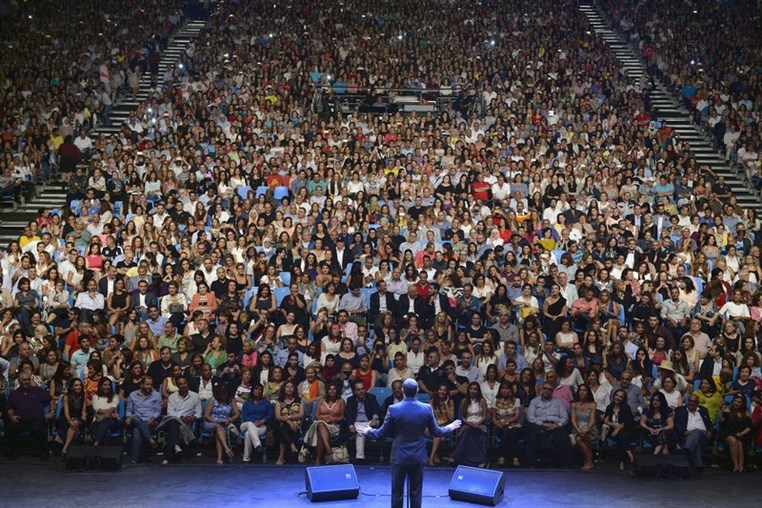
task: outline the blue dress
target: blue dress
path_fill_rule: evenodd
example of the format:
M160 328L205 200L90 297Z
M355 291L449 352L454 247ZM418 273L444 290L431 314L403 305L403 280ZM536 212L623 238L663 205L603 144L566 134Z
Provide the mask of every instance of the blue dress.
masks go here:
M217 401L217 399L212 399L212 403L213 405L210 414L210 418L216 422L220 423L231 417L233 411L231 403L222 404ZM203 425L205 432L210 433L214 432L215 427L215 423L204 420Z

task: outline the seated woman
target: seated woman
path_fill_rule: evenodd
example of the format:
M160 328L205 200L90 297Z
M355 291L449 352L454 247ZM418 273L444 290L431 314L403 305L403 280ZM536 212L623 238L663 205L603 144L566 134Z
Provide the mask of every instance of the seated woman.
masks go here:
M241 432L244 438L244 448L243 463L250 463L252 450L258 454L262 447L261 441L267 434L267 424L272 418L274 413L272 404L268 400L263 397L264 388L260 383L256 383L250 389L250 393L243 405L241 416Z
M664 396L669 408L673 410L679 406L683 406L683 394L676 389L677 383L674 377L670 376L664 376L661 380L661 389L655 393L660 393Z
M467 394L461 404L460 412L463 425L459 431L457 442L453 457L455 463L473 466L486 467L487 443L487 430L485 425L487 417L487 404L482 395L479 382L472 382L468 384Z
M672 408L669 405L664 393L660 391L651 395L649 406L641 416L640 422L640 426L643 430L645 435L645 440L649 442L654 449L654 455L664 454L665 455L669 454L670 448L673 441L674 421Z
M228 444L226 433L228 426L237 421L240 417L240 413L227 384L222 383L217 386L215 394L211 401L207 404L204 416L203 427L205 432L214 434L217 464L223 464L223 450L228 459L232 459L235 454Z
M377 372L371 368L370 357L366 354L359 355L359 364L353 373L356 379L362 380L366 393L368 392L377 385Z
M613 401L608 406L604 415L603 423L608 426L611 430L609 437L616 441L620 456L619 470L625 470L625 459L634 464L634 455L631 449L631 442L637 431L637 426L632 411L627 402L627 392L622 389L617 389L613 395Z
M20 374L25 373L29 374L31 377L31 386L36 387L43 388L47 388L42 378L34 373L34 365L32 361L27 359L24 359L20 361L18 369L17 368L18 373L15 378L13 384L15 389L19 388L19 378Z
M198 292L192 296L189 308L189 312L192 314L195 310L200 310L203 314L203 318L210 320L214 320L219 304L214 293L209 290L209 286L204 282L202 282L197 285Z
M575 344L579 344L579 338L577 333L572 329L570 320L564 319L561 324L561 329L555 335L553 339L558 349L563 351L565 350L570 352Z
M130 365L128 371L124 374L124 379L119 388L119 397L126 401L131 393L139 389L145 374L145 370L143 364L138 360L134 360Z
M82 381L78 378L74 378L70 381L67 393L63 395L62 408L62 412L57 423L58 432L58 436L65 435L62 453L65 457L72 443L84 426L87 419L87 405Z
M315 420L306 433L304 440L305 445L316 448L316 464L332 463L333 459L332 455L333 451L330 443L330 439L338 436L341 429L341 425L344 419L345 409L345 402L339 395L338 386L334 383L328 385L326 392L326 396L318 402L316 411Z
M241 381L235 392L234 399L240 410L242 410L245 403L250 397L253 388L252 377L252 370L245 366L241 371Z
M178 391L177 380L183 375L183 371L181 365L173 364L171 371L171 375L165 378L162 383L161 391L163 399L163 410L166 411L166 410L170 396Z
M439 426L447 425L453 421L455 412L454 403L450 396L448 388L446 384L441 384L430 400L430 404L434 413L435 418ZM431 451L429 459L429 465L434 466L440 463L440 459L438 451L442 441L442 437L434 437Z
M208 363L214 371L221 365L225 363L227 359L227 355L222 337L215 335L204 353L204 357L205 363Z
M582 468L584 470L589 470L593 468L592 451L592 444L593 440L598 438L598 428L596 422L596 410L597 406L592 391L588 385L584 384L578 387L577 396L577 400L571 404L571 422L573 429L574 438L582 453L584 461Z
M707 410L710 420L714 423L718 413L723 403L723 396L718 391L714 379L710 377L700 380L699 390L695 392L699 400L699 404Z
M276 464L281 465L285 464L287 453L297 454L296 441L299 434L299 430L304 414L304 405L297 392L295 383L291 380L286 380L280 390L275 406L275 432L280 451Z
M118 412L118 407L120 399L113 391L112 381L106 377L102 377L98 383L97 394L92 397L91 406L94 416L92 432L94 437L94 446L98 446L103 445L107 438L114 432L121 432L124 427L124 423L120 418ZM119 441L121 444L121 437Z
M518 457L518 447L519 433L521 429L520 417L521 403L520 399L516 398L512 385L508 384L500 384L493 408L491 410L492 420L495 430L495 434L500 440L500 445L498 453L498 466L503 466L508 458L514 467L520 465Z
M748 413L746 399L742 394L738 393L733 398L730 407L724 404L719 419L722 431L721 435L727 451L730 456L733 467L733 472L743 472L745 463L745 450L748 449L752 439L752 423Z
M294 352L289 354L287 362L284 368L283 376L287 379L293 379L297 386L305 379L305 372L303 367L299 365L299 356L297 352Z
M275 403L279 397L279 393L282 387L283 381L283 369L278 366L274 366L270 371L270 377L264 388L264 395L271 403Z
M576 393L577 387L585 383L583 377L579 370L574 366L574 358L567 356L565 358L559 361L556 365L556 371L558 374L560 384L568 386L572 393Z
M305 378L302 382L298 384L298 388L297 392L306 405L310 404L325 395L325 386L322 380L318 379L316 367L310 365L305 370Z

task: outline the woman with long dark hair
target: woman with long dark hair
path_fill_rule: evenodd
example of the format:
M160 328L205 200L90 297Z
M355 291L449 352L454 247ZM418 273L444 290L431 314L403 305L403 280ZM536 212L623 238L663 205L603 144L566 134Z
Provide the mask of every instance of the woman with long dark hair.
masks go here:
M339 392L337 384L332 383L327 386L325 397L319 400L315 412L316 419L305 434L304 445L316 448L316 464L332 463L333 457L333 451L329 440L338 436L344 418L346 405Z
M304 414L304 405L298 394L296 384L291 380L286 380L281 387L275 406L275 430L276 438L279 444L279 456L276 462L277 465L285 465L287 453L297 454L296 441L298 437L301 424Z
M97 393L93 397L91 403L91 407L94 414L93 430L94 440L94 446L98 446L103 445L105 441L112 433L121 431L124 427L124 423L120 418L118 413L119 397L114 393L112 383L110 379L106 377L101 377L98 383ZM121 436L119 440L121 443Z
M71 445L85 424L87 417L87 404L82 381L78 378L73 378L69 383L68 389L67 393L63 395L62 406L62 412L57 423L59 437L63 434L65 439L62 450L64 458L68 452Z
M619 470L625 470L625 459L634 464L634 455L631 449L631 441L635 434L637 427L632 411L627 402L627 392L622 389L618 389L613 394L612 401L607 408L604 416L603 423L611 429L609 436L616 441L619 454Z
M738 393L733 398L730 406L724 405L719 416L719 420L722 431L721 435L731 459L734 472L744 472L745 451L749 446L752 436L752 423L748 413L746 399L742 394Z
M644 431L645 439L654 447L654 455L664 454L665 455L669 454L671 444L673 437L674 424L673 411L669 406L666 398L664 394L659 391L651 395L649 407L641 416L640 423L640 427Z
M236 453L228 446L226 431L229 426L240 418L240 412L227 384L222 382L217 388L213 398L207 405L203 421L204 431L214 433L217 464L223 464L223 452L227 455L228 459L232 459Z
M438 426L446 426L454 420L455 410L454 403L449 394L448 388L446 384L441 384L434 393L430 400L430 404L434 413L435 418ZM440 464L440 459L438 451L443 438L439 437L434 437L431 451L429 459L429 465L434 466Z
M461 404L460 410L463 425L459 432L456 446L453 456L455 463L473 466L487 467L487 432L486 427L487 411L487 404L481 392L481 388L478 382L471 382L468 387L466 396Z
M592 441L598 437L596 421L596 404L590 387L585 384L581 384L577 391L577 400L571 404L571 422L573 429L573 434L577 445L580 449L584 458L583 470L589 470L593 468L592 453Z
M500 438L500 447L498 453L498 460L497 465L502 466L506 463L506 459L511 462L513 466L519 466L518 451L518 442L521 425L520 420L521 400L515 396L514 391L512 386L508 384L501 384L498 390L494 406L491 410L492 420L495 430L496 437Z

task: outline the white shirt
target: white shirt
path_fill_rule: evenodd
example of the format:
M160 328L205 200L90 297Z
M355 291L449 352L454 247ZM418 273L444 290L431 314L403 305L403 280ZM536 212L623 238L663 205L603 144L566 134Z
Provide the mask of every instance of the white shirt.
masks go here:
M417 376L419 370L425 363L425 357L424 352L420 351L416 354L413 350L407 352L407 366L411 369L413 373Z
M496 381L493 389L489 385L486 381L482 381L480 384L481 391L486 403L488 408L493 408L495 404L496 397L500 387L500 383Z
M198 393L200 400L211 400L213 397L213 383L211 378L205 385L205 381L203 378L200 380Z
M687 412L688 416L686 430L688 432L695 430L707 431L706 427L698 409L694 412L691 412L689 408Z
M104 298L102 294L96 292L94 296L90 296L89 292L83 292L78 295L75 304L76 307L83 309L92 310L92 311L104 309Z

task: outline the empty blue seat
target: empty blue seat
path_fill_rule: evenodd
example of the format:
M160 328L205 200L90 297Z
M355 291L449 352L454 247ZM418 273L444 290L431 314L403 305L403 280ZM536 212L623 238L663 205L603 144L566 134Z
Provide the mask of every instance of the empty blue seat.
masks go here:
M273 291L274 294L276 299L276 303L279 307L283 300L286 296L290 295L290 288L286 287L282 287L278 288L274 288Z
M240 186L242 187L238 187L237 192L241 199L247 199L248 195L248 193L253 189L249 186Z
M284 186L279 186L275 188L273 195L276 202L280 202L283 198L285 198L289 196L289 191L288 187Z

